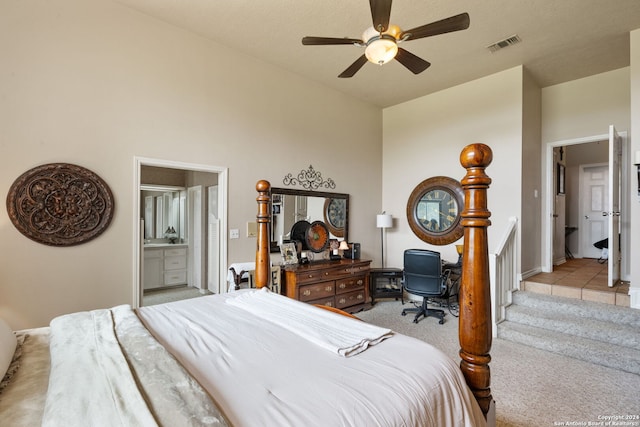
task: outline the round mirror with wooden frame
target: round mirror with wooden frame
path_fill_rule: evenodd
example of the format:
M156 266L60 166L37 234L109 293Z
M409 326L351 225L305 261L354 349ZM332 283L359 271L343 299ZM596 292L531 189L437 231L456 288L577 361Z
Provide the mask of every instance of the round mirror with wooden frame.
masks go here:
M410 227L416 236L425 242L436 245L444 245L449 244L461 238L464 234L464 230L461 224L461 213L464 206L464 194L460 183L455 179L443 176L436 176L425 180L416 186L409 198L406 209L407 217Z

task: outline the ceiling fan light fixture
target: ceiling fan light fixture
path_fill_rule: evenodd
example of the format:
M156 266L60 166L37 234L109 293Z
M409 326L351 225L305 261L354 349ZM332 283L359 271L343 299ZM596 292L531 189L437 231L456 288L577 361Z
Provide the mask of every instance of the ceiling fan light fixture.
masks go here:
M388 29L383 33L379 33L375 28L371 27L368 28L364 31L362 39L366 41L365 54L367 60L375 64L382 65L392 60L398 52L397 39L396 35L400 34L401 32L400 28L394 25L390 25Z
M382 37L369 41L365 49L365 57L371 62L375 64L382 65L392 60L396 55L398 51L398 47L394 38L392 37L388 38L383 35Z

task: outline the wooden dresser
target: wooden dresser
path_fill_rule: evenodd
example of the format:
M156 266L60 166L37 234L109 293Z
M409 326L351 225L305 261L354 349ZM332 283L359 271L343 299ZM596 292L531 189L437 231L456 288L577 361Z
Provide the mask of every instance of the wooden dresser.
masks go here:
M351 260L344 259L337 261L318 261L303 265L285 266L284 271L284 289L288 297L313 304L319 304L341 309L349 313L353 313L370 307L369 282L370 260Z

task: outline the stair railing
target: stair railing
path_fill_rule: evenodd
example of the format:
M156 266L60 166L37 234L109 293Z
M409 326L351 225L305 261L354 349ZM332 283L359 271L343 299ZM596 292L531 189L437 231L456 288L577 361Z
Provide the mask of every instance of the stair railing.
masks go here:
M505 320L505 315L506 309L512 302L512 293L519 289L519 283L517 279L517 233L518 219L515 217L510 217L507 229L495 252L489 254L489 265L492 299L493 303L492 318L493 325L492 332L495 338L497 335L497 324Z

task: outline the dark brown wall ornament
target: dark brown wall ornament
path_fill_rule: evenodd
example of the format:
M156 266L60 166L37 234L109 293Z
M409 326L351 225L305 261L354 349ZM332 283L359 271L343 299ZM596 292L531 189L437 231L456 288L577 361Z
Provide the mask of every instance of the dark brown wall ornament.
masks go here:
M39 243L54 246L70 246L84 243L100 235L109 225L113 216L114 204L112 193L106 183L92 171L76 165L64 163L53 163L39 166L27 171L15 180L7 195L7 208L9 216L14 225L22 234Z

